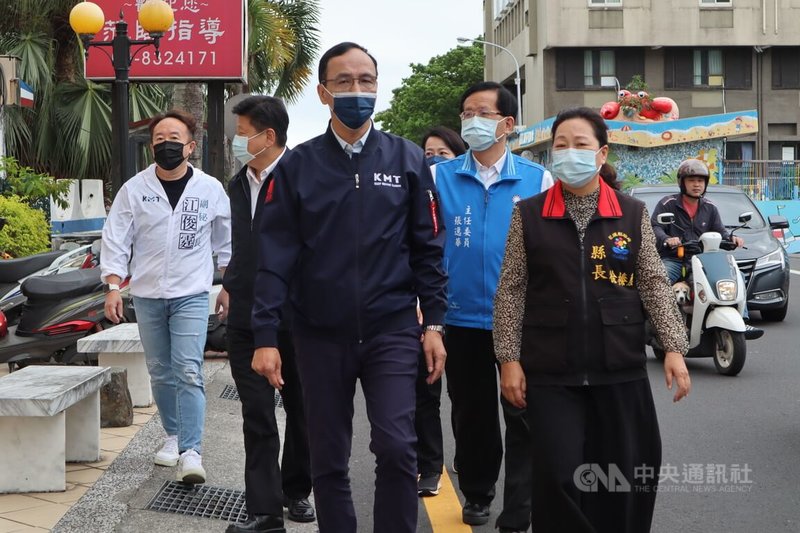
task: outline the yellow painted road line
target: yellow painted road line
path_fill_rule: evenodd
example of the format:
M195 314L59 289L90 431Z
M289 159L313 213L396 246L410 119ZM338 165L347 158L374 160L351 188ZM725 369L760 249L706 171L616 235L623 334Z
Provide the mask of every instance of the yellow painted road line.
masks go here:
M431 524L433 533L472 533L472 529L469 525L462 523L462 507L450 478L445 468L441 480L441 486L439 494L433 497L426 497L422 498L425 508Z

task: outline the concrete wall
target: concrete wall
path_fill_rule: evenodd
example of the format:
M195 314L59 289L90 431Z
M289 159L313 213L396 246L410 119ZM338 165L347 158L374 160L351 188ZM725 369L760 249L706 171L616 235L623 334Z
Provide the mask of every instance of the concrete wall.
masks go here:
M543 47L579 46L584 47L619 46L681 46L691 42L708 46L722 46L781 45L800 33L800 2L793 0L733 0L732 7L700 7L698 0L623 0L621 8L588 8L588 0L551 0L539 11L543 21Z
M797 144L800 159L800 89L772 89L772 58L770 46L800 46L800 0L733 0L733 8L701 8L698 0L622 0L623 8L588 8L588 0L518 0L509 13L498 21L492 11L492 2L485 2L486 39L508 47L524 67L523 97L524 123L530 125L552 116L565 107L581 105L598 108L605 102L615 100L614 88L569 90L556 90L556 48L561 47L607 48L625 46L642 47L645 55L644 77L652 95L669 97L677 102L683 118L724 112L722 87L699 88L691 90L665 90L664 85L664 46L707 47L745 46L752 48L751 75L752 84L749 89L724 90L725 111L755 109L759 110L760 130L758 134L736 140L756 143L755 159L775 158L782 143ZM514 78L514 64L508 54L496 49L487 49L486 78L502 82ZM519 27L519 11L527 14L519 33L509 37L508 27ZM508 16L513 16L514 25L510 26Z

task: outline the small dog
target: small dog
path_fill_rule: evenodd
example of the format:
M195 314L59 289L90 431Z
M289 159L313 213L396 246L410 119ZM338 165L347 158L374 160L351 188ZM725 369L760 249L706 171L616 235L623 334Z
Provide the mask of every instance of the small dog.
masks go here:
M672 288L675 294L676 300L679 306L683 306L690 303L690 286L684 281L679 281L672 285Z

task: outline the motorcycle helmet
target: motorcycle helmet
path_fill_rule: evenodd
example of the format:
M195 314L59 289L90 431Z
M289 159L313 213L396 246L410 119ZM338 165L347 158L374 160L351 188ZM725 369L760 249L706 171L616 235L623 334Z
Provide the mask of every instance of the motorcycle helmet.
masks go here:
M710 177L709 169L706 164L700 159L687 159L680 164L677 171L677 177L681 193L683 194L687 194L686 188L684 184L684 178L689 177L701 177L705 180L704 195L709 183Z

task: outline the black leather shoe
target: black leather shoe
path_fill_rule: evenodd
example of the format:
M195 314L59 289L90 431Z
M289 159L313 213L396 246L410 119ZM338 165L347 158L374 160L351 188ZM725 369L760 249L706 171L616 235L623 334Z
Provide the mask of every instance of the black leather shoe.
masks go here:
M288 517L291 521L304 523L315 521L315 512L313 507L307 498L302 498L300 499L288 499L284 500L284 505L288 510Z
M462 510L462 520L465 524L472 525L483 525L488 523L490 513L490 509L489 505L485 505L474 503L467 501Z
M271 515L257 515L252 517L247 522L241 523L231 524L226 528L226 533L286 533L284 526L283 517L279 517Z

